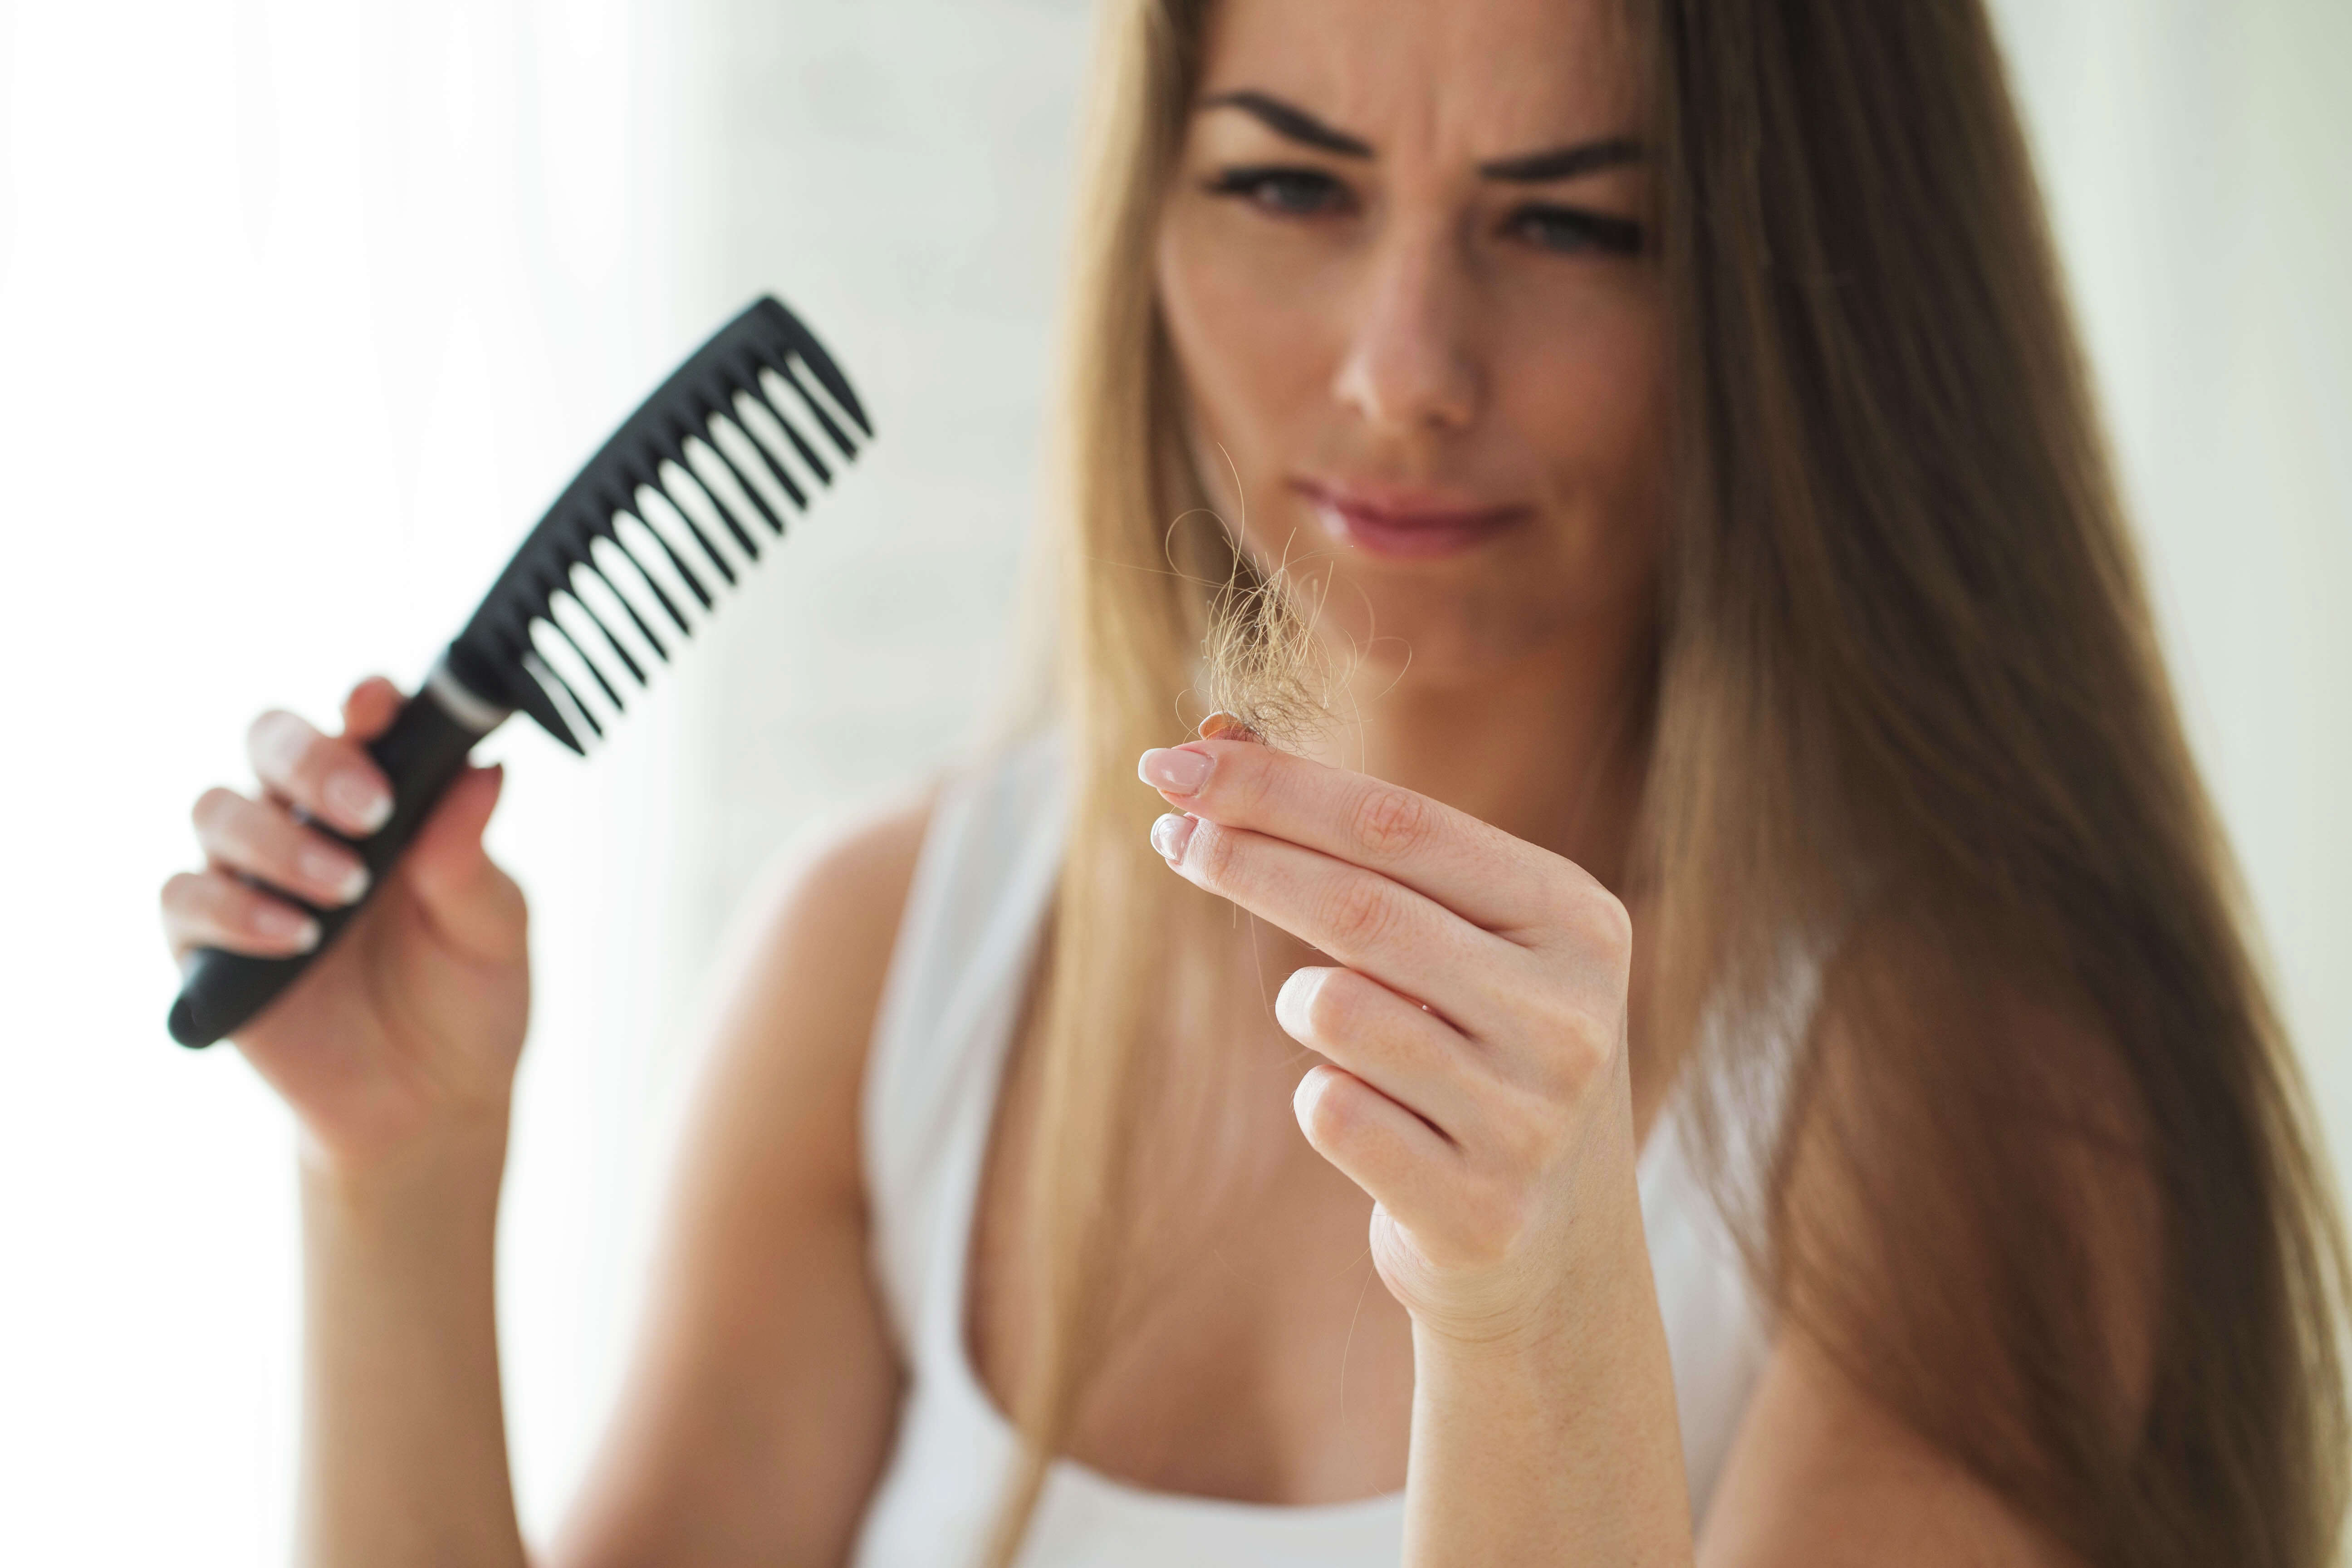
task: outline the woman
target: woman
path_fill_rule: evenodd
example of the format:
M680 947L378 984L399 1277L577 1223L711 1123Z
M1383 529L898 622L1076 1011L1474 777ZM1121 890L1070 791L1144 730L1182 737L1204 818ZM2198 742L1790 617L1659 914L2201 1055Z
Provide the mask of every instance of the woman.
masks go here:
M1972 0L1115 0L1105 28L1072 331L1055 682L1033 735L818 854L774 903L736 969L632 1391L554 1563L1096 1562L2322 1563L2344 1503L2343 1249L2288 1054L2242 936L2221 849L2167 693L1988 24ZM464 779L368 916L239 1044L300 1117L310 1300L303 1548L317 1562L520 1563L504 1459L491 1310L492 1223L526 997L520 895L479 849L497 778ZM352 864L290 812L364 832L383 797L360 751L397 695L365 682L332 738L274 713L253 731L262 798L208 794L196 815L211 868L164 889L174 947L299 948L302 917L231 872L320 900L352 896ZM1337 720L1275 748L1235 728L1167 749L1222 592L1291 585L1309 605Z

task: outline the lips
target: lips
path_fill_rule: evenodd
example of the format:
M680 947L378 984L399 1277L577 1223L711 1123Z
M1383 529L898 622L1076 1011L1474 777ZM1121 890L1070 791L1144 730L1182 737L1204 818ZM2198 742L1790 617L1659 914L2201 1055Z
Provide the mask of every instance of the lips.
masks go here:
M1374 555L1424 560L1470 552L1525 522L1528 514L1526 507L1481 505L1443 492L1296 479L1292 488L1307 501L1330 537Z

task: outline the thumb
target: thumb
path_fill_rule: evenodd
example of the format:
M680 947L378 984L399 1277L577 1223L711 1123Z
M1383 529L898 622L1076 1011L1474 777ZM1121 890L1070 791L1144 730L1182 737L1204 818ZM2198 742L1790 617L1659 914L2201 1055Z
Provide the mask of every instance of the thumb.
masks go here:
M452 785L419 831L404 868L411 887L433 923L454 943L485 958L505 959L520 955L520 893L488 856L482 842L485 827L503 790L503 766L467 769Z
M405 701L398 688L380 674L362 679L343 700L342 711L344 736L362 742L371 741L389 727Z

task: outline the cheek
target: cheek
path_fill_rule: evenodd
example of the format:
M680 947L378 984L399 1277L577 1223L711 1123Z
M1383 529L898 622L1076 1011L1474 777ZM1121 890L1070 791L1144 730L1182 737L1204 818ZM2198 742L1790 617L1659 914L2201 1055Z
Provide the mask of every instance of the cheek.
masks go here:
M1531 328L1520 342L1541 347L1517 364L1503 395L1507 421L1539 466L1561 529L1561 543L1586 567L1622 584L1649 575L1663 547L1668 381L1662 316L1649 289L1571 310L1555 310L1547 330Z
M1247 474L1256 466L1244 459L1243 446L1273 455L1311 414L1329 380L1327 324L1317 309L1319 291L1311 279L1234 229L1233 219L1181 200L1164 222L1156 254L1156 280L1162 314L1202 437L1226 444Z

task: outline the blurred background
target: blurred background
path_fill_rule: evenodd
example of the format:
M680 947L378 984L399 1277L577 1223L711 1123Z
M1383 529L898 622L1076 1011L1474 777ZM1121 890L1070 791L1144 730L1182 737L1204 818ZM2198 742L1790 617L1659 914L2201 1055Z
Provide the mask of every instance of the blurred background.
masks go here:
M153 921L156 885L192 858L186 806L206 784L243 781L242 729L273 703L323 720L361 671L413 681L559 484L677 356L757 291L778 291L825 336L876 413L881 442L587 766L519 723L487 747L511 773L492 843L532 894L539 1000L520 1088L500 1269L509 1423L525 1527L542 1536L574 1483L616 1387L696 1050L711 953L742 895L797 839L951 758L1003 695L1036 466L1087 10L1082 0L115 0L0 5L0 543L9 576L0 995L0 1556L46 1563L256 1564L286 1556L297 1423L298 1261L289 1119L231 1053L181 1053L161 1026L176 982ZM2341 176L2352 8L2333 0L2005 0L1998 5L2127 483L2189 725L2231 830L2338 1160L2352 1157L2352 616L2351 184Z

